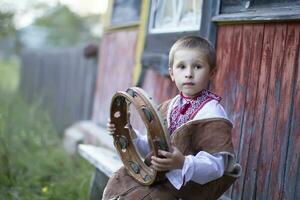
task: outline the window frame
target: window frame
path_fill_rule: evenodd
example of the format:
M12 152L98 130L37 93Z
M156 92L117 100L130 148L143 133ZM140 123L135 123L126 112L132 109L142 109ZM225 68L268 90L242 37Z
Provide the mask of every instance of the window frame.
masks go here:
M160 28L156 28L154 27L155 23L155 15L153 12L155 6L156 8L156 5L153 5L153 0L151 1L150 10L150 16L148 29L147 31L152 34L163 33L172 33L186 31L196 31L200 29L200 23L195 26L187 27L176 27L176 24L174 27ZM174 21L174 18L178 18L177 21L175 22L179 22L178 19L181 18L177 16L180 16L182 13L183 9L182 8L184 7L181 7L179 13L177 8L176 10L176 0L172 0L173 21ZM200 0L200 4L198 10L199 8L202 12L203 6L203 0ZM181 1L177 4L182 5L184 4L184 0L178 0ZM200 18L199 20L201 23L201 15L198 17ZM156 1L161 1L162 2L162 0L158 0ZM166 5L165 1L163 1L165 3L164 6Z
M300 0L287 2L279 2L276 0L271 0L258 4L257 5L258 0L236 0L234 3L226 2L226 0L222 0L222 4L220 8L220 14L214 17L212 21L219 23L236 23L240 22L249 23L263 22L278 21L300 21Z

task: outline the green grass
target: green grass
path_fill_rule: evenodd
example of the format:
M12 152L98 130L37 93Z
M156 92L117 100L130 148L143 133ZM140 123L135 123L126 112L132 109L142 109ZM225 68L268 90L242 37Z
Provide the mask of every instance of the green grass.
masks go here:
M13 59L3 60L0 59L0 91L4 92L2 91L8 92L6 91L12 92L16 91L19 81L19 75L20 67L19 63L17 59Z
M0 61L0 199L20 199L24 200L47 199L59 200L78 199L88 199L88 193L91 175L93 171L93 167L80 157L72 157L68 156L62 147L62 141L58 134L54 129L47 113L38 104L27 105L17 91L19 78L19 71L18 62L14 61Z

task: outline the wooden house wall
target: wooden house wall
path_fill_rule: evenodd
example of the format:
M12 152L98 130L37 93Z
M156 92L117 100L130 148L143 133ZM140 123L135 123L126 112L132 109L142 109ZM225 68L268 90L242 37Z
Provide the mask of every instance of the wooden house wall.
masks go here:
M273 23L268 24L228 25L220 26L218 30L217 55L218 72L212 83L212 90L223 97L222 103L227 111L235 126L233 132L233 139L238 161L243 165L243 175L229 192L232 199L300 199L300 161L299 157L300 151L300 90L300 73L298 69L300 58L299 51L300 23ZM177 94L177 89L168 77L161 75L152 68L148 68L145 73L143 88L153 97L156 102L160 103Z
M299 52L300 22L282 22L280 23L242 24L234 25L222 25L218 27L217 46L217 56L218 72L210 89L223 97L223 104L234 124L233 135L233 141L238 160L243 167L243 172L241 177L227 194L233 199L300 199L300 98L300 74L299 69L300 57ZM118 90L124 90L131 86L136 58L135 55L138 33L136 29L127 29L106 33L103 37L100 49L100 59L94 105L93 120L104 125L108 117L111 97ZM149 66L144 72L144 78L142 86L156 102L160 103L176 95L177 89L168 77L162 75Z
M178 92L176 86L172 82L169 76L164 76L155 70L151 68L148 68L145 73L145 75L142 87L154 100L157 104L159 104L175 96Z
M110 107L111 99L115 92L121 90L125 90L132 85L135 63L137 37L138 35L138 29L128 29L105 33L103 37L101 43L99 56L100 60L98 68L97 81L94 103L93 112L93 121L97 122L103 125L105 125L109 116L109 111Z
M235 184L230 192L231 199L300 199L300 72L299 68L300 60L299 50L300 22L289 23L273 23L226 25L219 26L217 40L217 58L218 72L212 84L212 90L223 97L223 104L234 124L233 135L233 140L238 160L243 167L243 172L241 177Z

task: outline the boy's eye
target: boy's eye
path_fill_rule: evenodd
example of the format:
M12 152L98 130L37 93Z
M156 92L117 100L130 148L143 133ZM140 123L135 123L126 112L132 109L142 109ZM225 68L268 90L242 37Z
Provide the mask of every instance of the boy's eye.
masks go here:
M179 65L178 68L183 69L185 68L185 65Z
M201 69L203 67L200 65L196 65L195 68L197 69Z

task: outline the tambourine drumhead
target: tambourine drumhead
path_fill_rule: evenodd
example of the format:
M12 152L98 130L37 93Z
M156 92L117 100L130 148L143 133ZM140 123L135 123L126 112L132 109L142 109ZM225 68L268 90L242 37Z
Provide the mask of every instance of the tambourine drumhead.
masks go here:
M137 110L143 121L147 129L148 142L152 149L153 155L158 156L158 149L169 151L170 147L169 136L164 123L160 115L154 102L148 96L145 91L137 87L131 87L125 92L117 92L112 99L110 113L111 122L115 124L116 130L113 135L114 139L114 144L124 164L130 175L143 185L150 185L155 182L160 180L164 177L164 172L158 172L152 168L146 165L140 157L131 138L131 133L133 130L130 124L128 113L129 106L132 104Z

